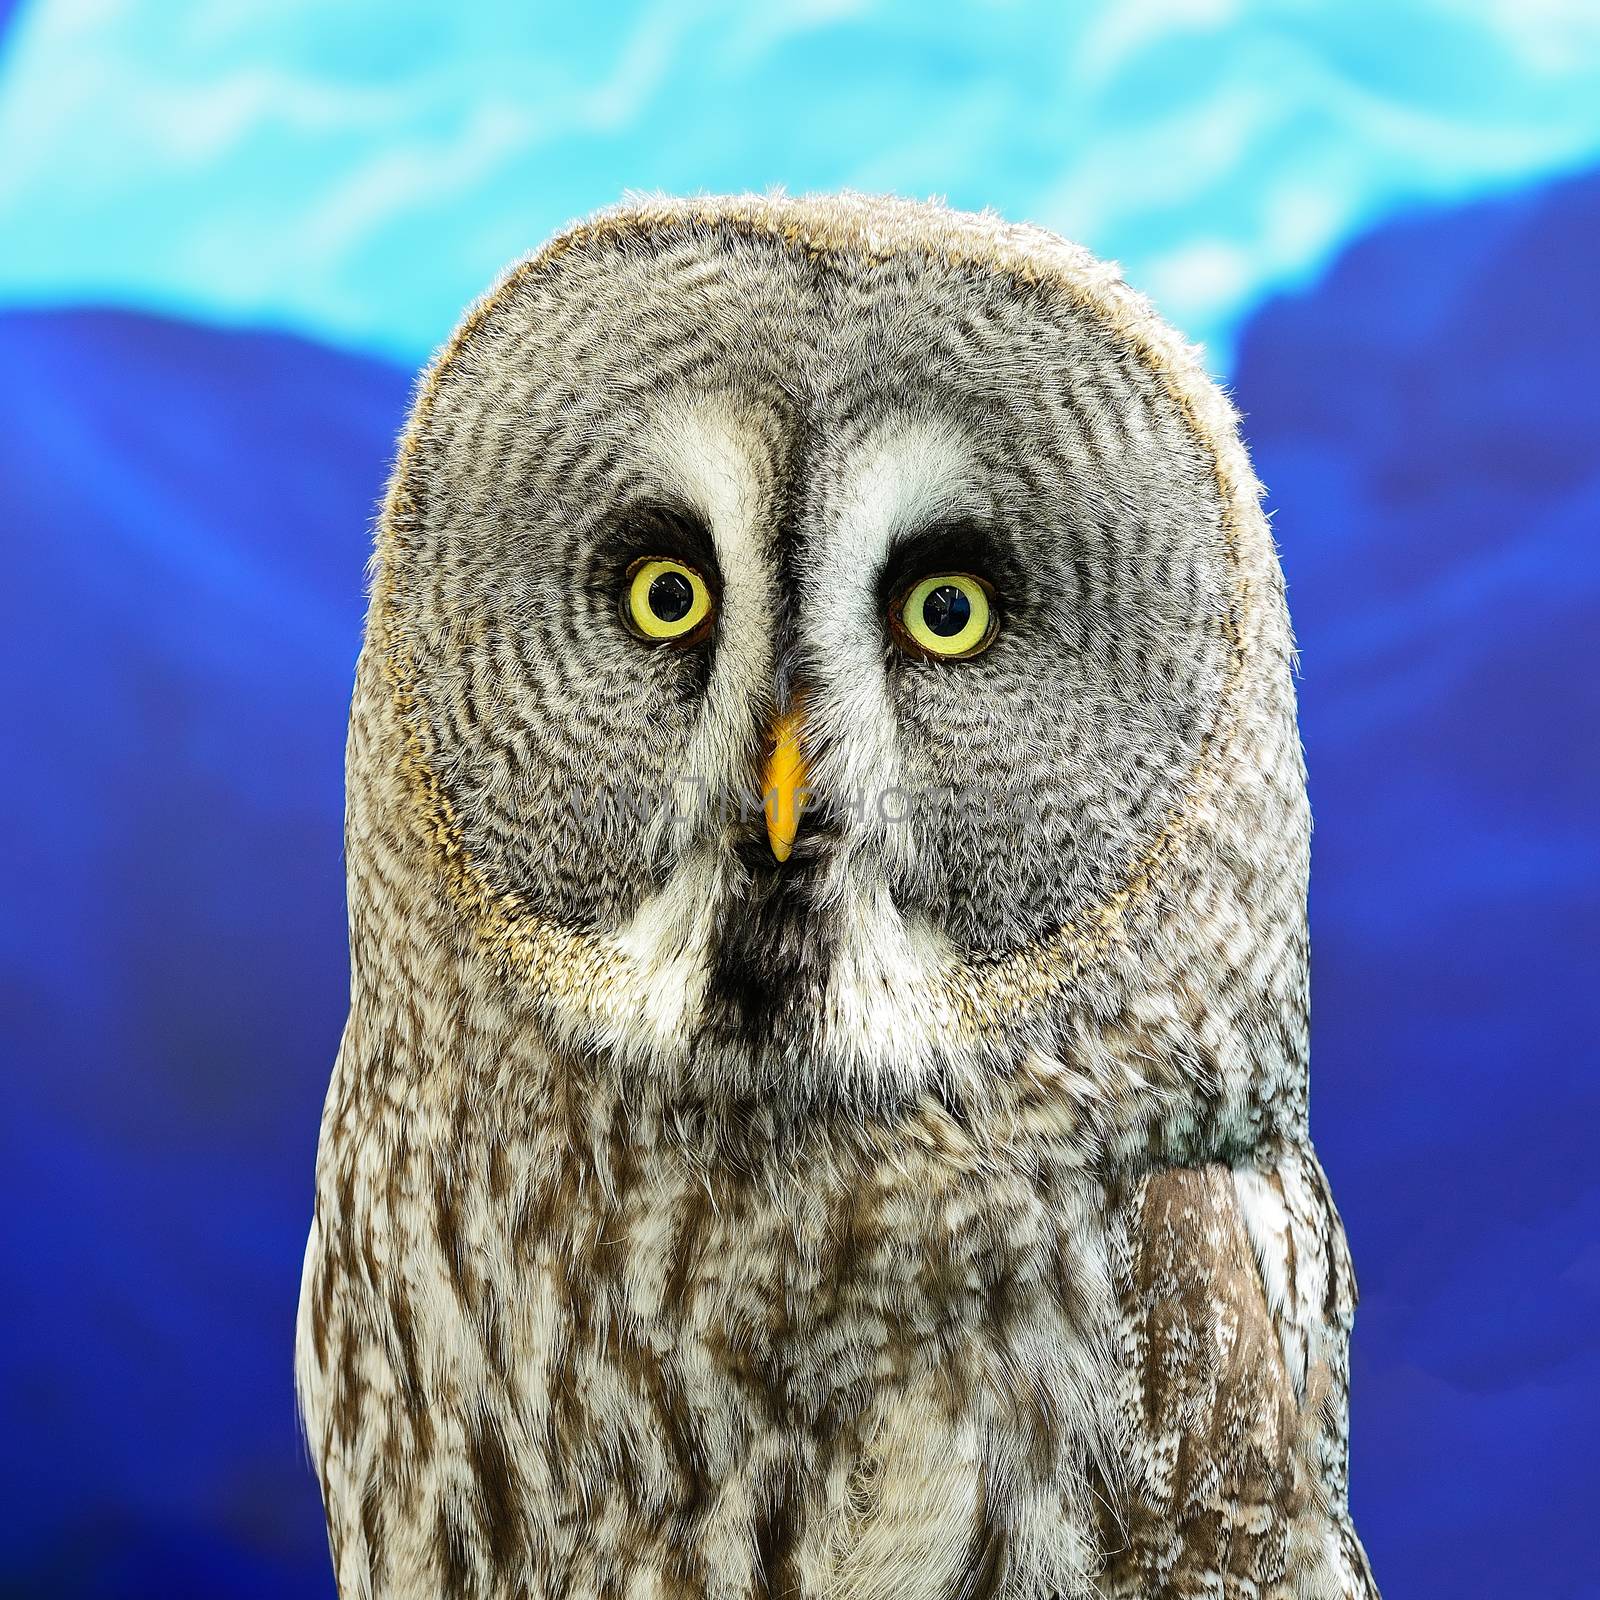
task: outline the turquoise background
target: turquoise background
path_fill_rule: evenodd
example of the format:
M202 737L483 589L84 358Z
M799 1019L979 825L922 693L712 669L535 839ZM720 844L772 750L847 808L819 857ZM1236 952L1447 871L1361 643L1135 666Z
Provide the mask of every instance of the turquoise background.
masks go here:
M1600 551L1600 8L1583 0L926 4L367 5L0 0L0 680L8 686L0 824L10 860L0 918L1 1195L0 1597L329 1595L317 1497L294 1426L289 1353L318 1112L345 1000L339 769L370 522L415 368L500 267L565 221L632 189L887 188L1044 222L1114 258L1190 333L1236 396L1273 511L1303 653L1302 710L1315 805L1313 1126L1348 1223L1364 1294L1354 1351L1354 1508L1389 1597L1600 1596L1600 1174L1596 1165Z

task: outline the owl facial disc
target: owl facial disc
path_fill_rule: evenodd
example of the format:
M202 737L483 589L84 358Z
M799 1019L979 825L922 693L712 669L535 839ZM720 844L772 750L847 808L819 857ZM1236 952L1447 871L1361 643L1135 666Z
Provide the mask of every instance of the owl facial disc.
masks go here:
M565 238L511 274L466 324L429 379L402 452L382 535L374 636L405 727L412 786L474 950L493 952L554 1038L596 1048L660 1080L901 1088L1054 1035L1078 1008L1113 1011L1131 917L1167 915L1157 888L1178 860L1217 850L1253 885L1293 872L1270 853L1291 822L1245 819L1296 795L1224 768L1239 698L1256 695L1270 760L1294 763L1286 646L1270 546L1223 402L1189 357L1103 269L1059 241L950 215L934 246L926 208L871 207L751 203L737 214L634 210ZM1182 937L1225 939L1228 911L1206 906ZM1229 809L1198 803L1226 783Z

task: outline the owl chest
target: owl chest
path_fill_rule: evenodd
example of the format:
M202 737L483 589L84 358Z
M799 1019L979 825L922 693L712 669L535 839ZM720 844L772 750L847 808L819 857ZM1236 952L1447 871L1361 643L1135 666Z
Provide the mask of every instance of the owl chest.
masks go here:
M609 1418L687 1409L735 1430L851 1431L886 1391L915 1384L934 1388L953 1427L979 1403L972 1387L1016 1345L1083 1335L1083 1237L1024 1184L933 1185L877 1175L812 1173L806 1185L724 1181L665 1162L611 1191L565 1174L498 1207L486 1202L477 1271L459 1270L461 1314L499 1337L507 1376L558 1413L565 1407L569 1434L606 1430ZM617 1401L584 1417L582 1399L609 1388ZM467 1240L440 1241L448 1261L459 1261Z
M1063 1498L1089 1504L1083 1466L1105 1429L1091 1398L1110 1392L1095 1285L1106 1281L1097 1205L1087 1190L896 1162L877 1169L816 1164L801 1175L713 1174L674 1159L638 1160L611 1172L502 1150L499 1156L382 1162L331 1195L318 1263L309 1271L307 1352L323 1370L304 1387L330 1445L323 1473L353 1521L381 1485L400 1541L416 1518L433 1529L494 1530L552 1593L588 1594L585 1562L668 1572L685 1557L673 1529L694 1525L695 1591L748 1594L752 1555L809 1576L804 1592L827 1592L834 1568L931 1538L925 1570L937 1574L968 1558L997 1474L1063 1539ZM332 1306L324 1339L314 1336L318 1301Z
M392 1162L344 1188L336 1254L365 1282L344 1298L347 1315L372 1319L379 1347L402 1356L419 1383L524 1420L530 1436L623 1449L648 1422L670 1435L687 1416L728 1442L774 1430L857 1434L885 1394L919 1388L953 1428L1013 1397L1018 1366L1047 1367L1059 1351L1087 1346L1103 1317L1092 1287L1105 1279L1100 1206L1092 1191L1004 1172L977 1174L924 1161L813 1163L802 1172L712 1171L665 1152L612 1167L499 1146L487 1157L415 1160L397 1191Z

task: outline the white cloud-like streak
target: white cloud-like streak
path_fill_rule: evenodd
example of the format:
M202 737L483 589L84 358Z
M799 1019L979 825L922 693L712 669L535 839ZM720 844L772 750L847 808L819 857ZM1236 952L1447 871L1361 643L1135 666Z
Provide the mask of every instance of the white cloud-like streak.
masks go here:
M496 0L470 6L326 4L319 0L218 0L179 8L153 0L30 0L0 49L0 303L108 302L294 329L346 346L418 361L501 266L565 221L632 189L889 188L1042 221L1118 260L1225 369L1238 320L1266 294L1305 278L1353 233L1410 204L1453 199L1600 158L1600 9L1589 0L1349 0L1340 6L1241 0L1103 0L1082 4L683 0L556 8Z

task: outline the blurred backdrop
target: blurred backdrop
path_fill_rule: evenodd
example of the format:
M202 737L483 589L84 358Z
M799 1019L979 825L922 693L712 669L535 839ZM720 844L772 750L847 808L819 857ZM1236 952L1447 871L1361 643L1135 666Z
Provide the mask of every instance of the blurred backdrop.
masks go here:
M339 769L371 518L414 372L472 294L559 224L632 188L859 187L947 197L1045 223L1116 259L1195 338L1235 393L1273 507L1303 653L1303 722L1315 803L1313 1127L1348 1223L1364 1294L1354 1351L1354 1507L1389 1600L1600 1596L1600 1179L1596 1166L1600 547L1600 7L1587 0L1101 1L1089 4L666 0L611 6L328 4L324 0L0 0L0 657L5 693L0 1003L4 1004L0 1267L0 1596L329 1596L320 1515L292 1412L290 1344L320 1102L345 1007Z

